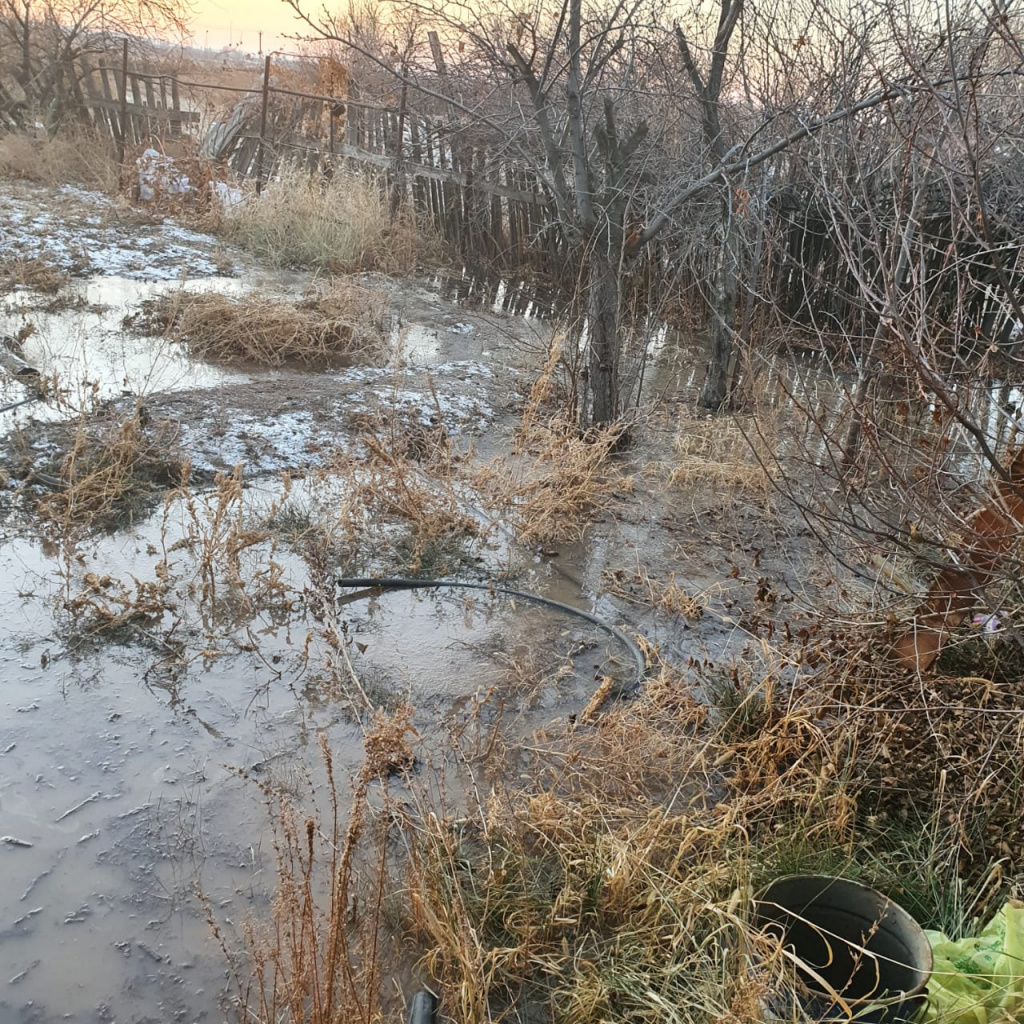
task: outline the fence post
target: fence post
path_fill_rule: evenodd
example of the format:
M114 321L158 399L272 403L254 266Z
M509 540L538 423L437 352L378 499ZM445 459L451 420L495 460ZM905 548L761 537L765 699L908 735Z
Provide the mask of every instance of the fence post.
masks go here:
M123 165L125 159L127 132L127 88L128 66L128 51L129 47L128 38L123 39L121 77L119 87L120 122L118 144L118 160L119 166Z
M404 155L404 135L407 112L407 95L408 85L405 79L406 69L403 62L402 70L403 78L398 115L397 129L393 161L390 209L390 218L394 220L400 208L405 192Z
M269 87L271 64L271 57L268 53L265 59L265 64L262 94L262 103L260 129L256 169L256 195L260 196L262 189L265 141L269 96Z

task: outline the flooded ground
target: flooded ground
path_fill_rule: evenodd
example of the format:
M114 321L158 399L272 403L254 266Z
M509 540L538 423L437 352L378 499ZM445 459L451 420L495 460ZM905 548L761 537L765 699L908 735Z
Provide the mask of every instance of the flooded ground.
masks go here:
M326 672L315 618L298 594L303 563L285 551L274 554L294 589L275 605L232 615L229 599L218 609L169 608L164 617L111 632L97 628L85 603L69 614L65 594L88 593L96 572L117 580L146 577L155 546L171 546L167 523L161 518L93 543L68 581L54 572L54 562L37 541L18 539L4 545L0 606L7 628L3 647L5 724L0 730L0 817L5 865L0 901L6 975L0 995L0 1021L205 1020L219 1018L226 983L223 956L213 941L197 893L201 891L227 931L266 905L274 867L263 795L236 772L287 785L317 766L315 735L327 732L340 778L354 777L363 758L357 699ZM360 684L382 707L409 700L422 736L441 735L444 721L469 712L504 718L510 733L527 737L533 730L583 707L603 672L630 671L628 655L589 623L544 609L524 608L486 594L395 592L340 606L339 613L354 643ZM267 548L253 560L252 576L271 554ZM175 577L187 581L186 566L173 566Z
M311 283L300 275L250 270L212 238L165 222L127 228L103 196L18 185L3 196L7 250L70 275L55 293L17 285L4 296L0 334L19 340L17 356L58 387L2 414L6 466L21 466L1 502L0 593L3 724L0 733L0 938L6 971L0 978L0 1022L221 1020L230 990L224 959L205 918L209 906L232 944L248 914L266 910L274 876L267 807L254 779L286 787L317 770L316 736L327 733L341 779L354 778L362 761L364 697L386 708L408 699L427 744L459 718L500 725L513 740L578 714L606 676L630 686L636 673L629 652L612 635L570 612L480 591L380 592L334 605L302 539L311 515L344 500L321 469L355 444L354 426L379 416L406 429L442 427L463 446L490 442L512 421L517 391L515 366L542 346L547 328L531 308L510 316L499 300L472 310L443 297L444 285L370 281L389 295L391 356L385 365L327 372L227 370L193 360L175 342L134 332L130 319L142 303L186 280L191 288L297 296ZM73 428L125 414L141 402L148 422L170 422L199 482L241 464L249 487L227 498L222 486L150 504L129 524L72 535L41 525L15 489L45 499ZM599 567L587 549L519 550L500 532L474 547L469 563L476 579L498 578L623 624L634 618L599 595ZM359 693L332 671L324 615L350 639ZM224 561L223 545L272 518L291 529L245 544L237 566ZM34 397L37 382L2 374L0 407Z
M412 282L367 275L359 283L384 296L386 351L377 363L327 370L226 368L194 359L174 337L137 330L141 304L182 287L241 297L252 292L295 302L320 284L307 275L260 269L210 236L139 214L90 193L3 185L0 238L26 282L9 281L0 303L0 336L34 376L0 372L3 489L0 493L0 703L0 952L0 1023L224 1020L233 986L206 917L210 910L232 949L248 916L266 914L276 878L270 818L260 784L301 795L321 770L317 737L327 735L344 791L360 771L368 709L411 705L424 774L447 736L471 726L508 744L507 770L537 734L573 730L596 692L629 693L637 675L630 646L573 608L637 635L672 664L713 666L758 647L778 622L795 628L853 582L823 571L806 522L780 509L764 468L751 462L742 428L679 411L694 398L704 361L678 337L660 336L645 369L644 422L635 447L613 459L619 482L613 512L596 513L582 541L518 543L513 537L514 501L496 519L471 475L430 477L458 459L470 468L505 453L551 334L547 303L525 286L452 276ZM813 356L776 360L759 377L763 455L805 473L839 424L849 380ZM62 462L82 436L106 444L124 420L191 469L189 488L170 478L118 517L82 519L62 488ZM431 515L459 517L463 534L416 548L400 527L371 521L365 534L352 534L353 503L371 493L375 511L403 501L402 487L415 489ZM420 574L499 584L556 602L546 605L485 589L377 590L335 583L414 564ZM375 442L386 458L403 452L395 490L382 485L366 455Z

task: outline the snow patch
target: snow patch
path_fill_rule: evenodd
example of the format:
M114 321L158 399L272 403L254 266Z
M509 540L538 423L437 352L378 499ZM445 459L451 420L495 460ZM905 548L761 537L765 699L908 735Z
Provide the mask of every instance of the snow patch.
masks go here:
M222 262L213 257L222 244L213 236L187 230L172 224L143 224L129 228L117 225L113 217L113 203L102 195L66 186L59 193L74 203L70 210L62 202L40 212L40 205L47 203L44 192L37 198L6 194L0 186L0 250L7 259L40 259L74 276L107 275L139 280L170 281L182 278L211 277L222 273Z
M385 413L393 415L405 425L431 428L442 425L451 436L483 432L496 417L484 383L492 374L487 368L469 362L448 364L432 374L433 389L428 388L421 373L375 368L354 368L332 376L339 395L326 411L288 410L277 413L227 409L193 423L183 423L181 440L196 470L205 473L223 472L242 462L247 475L275 473L288 469L314 468L328 464L334 452L351 450L359 443L342 429L350 417Z

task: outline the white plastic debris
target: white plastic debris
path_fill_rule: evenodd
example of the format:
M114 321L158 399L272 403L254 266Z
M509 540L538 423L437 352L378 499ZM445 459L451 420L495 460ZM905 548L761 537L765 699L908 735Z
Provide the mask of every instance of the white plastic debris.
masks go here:
M211 181L209 185L213 202L222 213L228 213L244 204L244 195L241 189L229 185L225 182Z
M171 157L149 148L137 159L139 196L142 201L153 201L159 195L181 195L194 191L188 176L180 172Z

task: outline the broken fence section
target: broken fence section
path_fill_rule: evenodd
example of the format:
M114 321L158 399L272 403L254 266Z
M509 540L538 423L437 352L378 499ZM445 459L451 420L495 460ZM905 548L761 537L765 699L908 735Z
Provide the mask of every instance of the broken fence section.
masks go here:
M122 151L186 136L195 140L199 157L226 166L240 176L256 180L258 188L285 165L302 167L311 175L329 176L341 165L384 177L396 205L405 201L460 253L506 265L557 268L566 257L565 243L542 183L530 168L517 165L462 136L465 128L448 114L432 116L407 109L404 95L399 106L385 106L359 100L357 84L346 79L347 96L318 95L285 88L275 82L269 57L261 80L246 88L180 79L176 75L148 73L129 67L127 60L100 60L94 66L83 57L72 97L85 118L116 141ZM219 94L225 102L210 101Z

